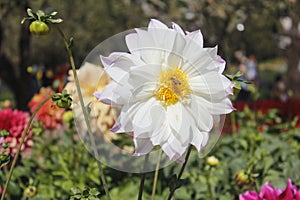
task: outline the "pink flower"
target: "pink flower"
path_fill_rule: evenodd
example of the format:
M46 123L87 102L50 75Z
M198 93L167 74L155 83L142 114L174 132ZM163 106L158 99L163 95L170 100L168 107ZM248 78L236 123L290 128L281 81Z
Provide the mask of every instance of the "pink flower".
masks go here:
M9 144L9 148L5 149L13 156L14 156L16 152L19 145L20 141L30 117L29 113L17 110L14 110L14 112L11 108L7 108L4 110L0 110L0 129L9 131L10 134L4 139L2 138L0 144L4 141ZM25 140L22 146L21 151L25 151L30 149L33 145L32 138L32 134L30 129L29 132L25 139Z
M63 108L60 108L54 104L52 100L49 100L48 102L43 105L41 109L37 112L36 116L43 124L44 128L49 129L53 129L61 127L62 123L62 116L65 111ZM51 95L55 93L54 92L51 88L41 88L39 93L34 95L28 105L30 108L31 112L35 112L34 111L41 102Z
M293 185L291 179L289 179L286 187L285 190L274 188L268 181L262 188L260 194L259 194L254 191L249 190L244 194L240 194L239 197L240 200L300 200L300 194L298 190L297 186Z

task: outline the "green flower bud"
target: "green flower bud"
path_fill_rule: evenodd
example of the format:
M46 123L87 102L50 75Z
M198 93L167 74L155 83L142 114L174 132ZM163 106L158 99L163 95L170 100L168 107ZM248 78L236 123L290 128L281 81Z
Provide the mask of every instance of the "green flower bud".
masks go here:
M235 179L237 180L237 184L240 185L246 185L250 183L251 182L250 179L249 175L244 172L246 171L242 170L241 170L236 174Z
M214 156L210 156L206 158L206 161L208 165L213 166L217 166L219 164L219 160Z
M72 98L70 97L70 93L69 95L65 89L62 93L58 93L53 95L52 98L52 99L57 106L61 108L70 108L70 107L72 103Z
M28 186L24 191L24 196L30 198L35 196L37 191L36 187L34 186Z
M49 33L50 29L48 25L44 22L39 20L38 20L31 22L31 23L29 27L30 32L34 34L39 36L40 35L45 35Z

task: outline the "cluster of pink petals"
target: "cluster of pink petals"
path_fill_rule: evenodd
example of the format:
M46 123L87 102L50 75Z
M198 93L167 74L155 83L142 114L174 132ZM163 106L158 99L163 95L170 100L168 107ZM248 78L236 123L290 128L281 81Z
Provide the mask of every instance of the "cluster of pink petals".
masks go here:
M46 103L45 103L37 113L36 115L37 119L41 121L43 124L43 128L52 130L58 128L62 126L62 116L66 109L60 108L54 104L54 103L51 99ZM54 94L54 91L50 88L41 88L39 93L35 94L31 100L28 105L30 108L30 112L34 112L37 107L43 101L50 96Z
M12 110L11 108L7 108L3 110L0 110L0 129L9 131L10 134L3 140L3 137L1 140L4 141L9 144L9 148L6 150L13 156L14 156L16 152L20 142L22 136L30 117L29 113L17 110ZM25 151L30 149L33 145L31 129L29 132L25 139L25 140L22 146L21 151Z
M297 187L298 186L292 185L291 179L289 179L286 187L285 190L281 189L278 189L274 188L268 181L262 188L260 194L259 194L254 191L248 190L245 194L241 194L239 197L240 200L300 200L300 193Z

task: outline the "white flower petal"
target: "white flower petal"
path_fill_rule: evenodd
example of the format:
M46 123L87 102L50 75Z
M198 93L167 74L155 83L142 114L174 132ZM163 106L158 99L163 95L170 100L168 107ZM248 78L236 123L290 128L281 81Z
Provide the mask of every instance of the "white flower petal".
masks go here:
M172 23L172 28L177 32L182 35L186 35L185 34L182 28L177 24L173 22Z
M210 65L206 68L209 70L216 70L220 73L222 73L224 71L226 64L225 60L223 60L218 54L217 56L218 48L217 46L213 48L205 48L205 49L209 54L214 61L214 64L212 65Z
M134 56L140 57L140 53L138 43L138 35L136 33L132 33L125 36L125 41L128 48L131 54L136 55Z
M181 66L181 56L182 52L185 47L186 41L183 35L177 33L174 41L172 49L172 53L169 54L168 59L168 63L169 67L177 67Z
M183 146L177 138L171 134L166 143L162 145L162 148L164 152L168 155L171 160L176 160L180 158L184 153L186 150L188 146Z
M156 81L157 83L157 80L160 74L162 66L158 65L149 64L149 65L134 67L130 72L130 76L129 83L130 84L132 84L131 80L133 80L137 79L138 84L146 84L146 82L151 82ZM136 85L134 86L139 86L137 85Z
M146 31L141 29L136 29L138 40L139 48L135 50L140 51L141 60L148 64L161 64L162 54L165 51L159 47L154 46L155 42L152 36L152 34L150 34Z
M191 32L187 34L187 38L192 39L187 41L191 42L192 41L198 44L200 46L198 47L203 47L203 36L200 30L196 30L196 31Z
M213 115L216 115L227 114L233 111L234 109L231 102L229 98L222 99L218 101L214 101L212 102L207 100L207 99L200 96L195 96L195 98L201 105L205 105L207 108L209 113Z
M168 29L168 27L163 23L158 20L154 19L151 19L148 25L148 29L156 28L157 29Z
M183 51L182 56L184 60L184 61L181 67L184 72L190 77L198 76L201 74L207 73L208 71L206 68L206 66L211 64L213 61L204 50L199 47L199 45L195 45L195 43L190 40L189 40Z
M113 92L119 86L115 83L113 82L109 84L103 89L104 90L100 92L98 91L94 92L94 96L100 101L106 104L113 105L119 105L124 103L124 99L121 99L120 95Z
M146 101L153 97L153 91L155 91L157 87L157 83L155 82L148 82L143 84L142 85L141 83L139 87L136 87L134 91L133 91L129 101L130 103L131 104L143 101Z
M158 120L161 124L157 126L157 130L154 131L151 138L150 138L154 146L155 145L162 145L167 142L168 138L169 138L172 131L171 130L169 124L167 124L166 119L166 113L165 110L162 114L161 112L161 119Z
M182 105L180 103L176 103L178 104L170 105L167 108L167 118L169 125L170 123L171 128L178 132L181 130L183 119L182 109Z
M112 53L107 57L100 56L101 61L104 67L106 72L110 75L111 78L117 82L120 82L123 78L123 81L127 81L128 77L126 79L128 72L132 66L144 65L144 63L140 60L131 54L125 53L115 52L113 53Z
M193 127L192 132L193 130L193 138L191 142L192 146L193 144L199 153L202 147L202 143L204 138L204 136L200 130L196 127Z
M137 102L139 103L131 104L125 104L122 108L119 116L115 124L111 130L112 131L116 133L132 132L134 130L132 122L134 117L139 110L144 104L144 102Z
M228 88L231 88L232 84L232 83L229 79L215 71L213 71L200 76L196 76L189 78L189 81L190 87L194 94L201 96L207 96L208 99L218 98L219 99L225 98L229 95L228 90Z
M144 133L148 132L152 132L151 133L156 129L156 125L158 121L154 118L159 116L154 116L154 114L160 114L162 110L161 111L162 107L154 98L150 98L150 99L142 103L140 104L142 104L133 117L132 122L134 130L134 137L138 137L138 135L136 135L136 132Z
M140 156L148 154L153 148L153 146L151 142L147 137L147 139L141 138L134 138L135 150L135 151L134 155L136 156Z
M198 127L200 131L204 131L208 132L212 129L213 125L213 118L211 114L209 112L207 107L206 106L208 105L201 105L199 101L193 96L195 95L191 95L191 100L190 105L185 107L189 113L193 118L197 127Z
M152 28L154 29L149 29L148 33L151 34L152 37L154 42L152 45L154 47L159 51L161 52L161 56L162 56L161 60L164 61L164 59L170 54L168 53L172 53L172 50L174 45L175 39L178 34L178 33L170 29L163 29L165 30L160 29L156 29Z

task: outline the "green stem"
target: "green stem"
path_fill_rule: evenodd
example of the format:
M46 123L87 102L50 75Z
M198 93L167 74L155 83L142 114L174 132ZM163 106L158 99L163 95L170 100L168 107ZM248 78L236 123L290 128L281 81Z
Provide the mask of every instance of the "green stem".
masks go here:
M3 192L1 198L1 200L4 200L5 195L9 184L14 170L15 166L21 150L21 148L23 144L28 133L28 131L36 114L45 103L53 97L51 96L50 96L47 98L39 104L32 114L28 122L21 139L20 142L19 147L18 145L17 151L15 155L9 172L8 177L5 184Z
M143 191L144 187L145 177L146 177L146 173L147 172L143 172L141 175L140 187L139 188L138 200L142 200ZM149 159L149 155L148 153L145 157L144 163L143 170L146 171L146 170L148 163Z
M167 199L167 200L171 200L171 199L174 194L176 189L177 189L176 185L177 186L183 173L188 161L190 154L192 150L192 145L190 145L187 152L184 163L183 164L177 177L177 178L176 182L175 187L171 188L170 193Z
M230 115L231 120L232 132L234 134L238 133L237 132L236 123L236 119L235 112L232 112Z
M259 191L257 187L256 181L253 181L253 186L255 190L257 193L258 195L259 193Z
M75 64L72 52L69 45L69 42L65 36L63 32L59 27L55 26L59 33L63 39L65 47L67 51L69 57L70 65L71 65L74 78L76 87L78 94L79 99L82 111L84 116L85 122L87 126L89 137L90 138L93 151L94 155L96 159L97 164L100 175L100 178L103 185L104 190L105 190L106 197L108 200L112 200L111 199L105 177L103 171L102 164L99 159L99 155L97 150L93 134L92 135L92 130L89 121L89 117L87 113L85 108L83 99L78 78L77 75Z
M159 171L160 163L162 155L162 149L160 149L157 162L155 171L154 180L152 191L152 193L151 200L155 200L155 196L157 183Z
M207 178L207 183L209 198L211 200L213 200L213 195L211 186L210 177L210 171L209 171L206 178Z

